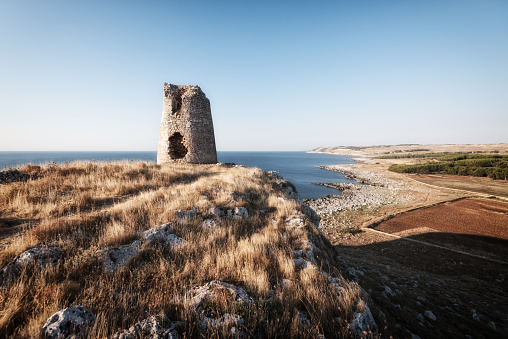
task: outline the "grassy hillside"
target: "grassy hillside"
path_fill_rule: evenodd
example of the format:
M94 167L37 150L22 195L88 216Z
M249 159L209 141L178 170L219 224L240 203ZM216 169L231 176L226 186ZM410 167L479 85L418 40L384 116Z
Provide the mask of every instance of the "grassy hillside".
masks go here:
M75 305L86 305L98 318L88 333L89 337L104 338L153 315L163 314L179 324L178 332L182 337L228 336L232 333L228 327L198 327L200 313L215 319L227 313L239 314L244 320L243 329L248 337L314 337L319 333L330 337L351 336L348 323L357 309L362 292L357 285L342 278L337 268L336 255L326 239L319 234L307 215L304 206L286 196L288 184L257 169L211 165L160 165L138 162L106 163L75 163L43 166L26 166L19 170L32 176L30 180L0 186L0 225L1 233L0 267L4 267L22 252L42 244L58 248L63 252L57 265L40 267L27 264L12 281L5 281L0 288L0 337L29 337L38 333L48 318L57 311ZM103 249L123 249L142 239L142 232L169 222L173 236L182 239L182 246L170 245L163 242L142 242L141 250L115 271L109 273L100 254ZM227 297L217 298L202 305L199 314L190 300L192 291L215 279L244 288L255 304L231 304ZM226 211L242 207L247 213L228 216ZM307 326L302 325L302 313L308 318ZM220 217L215 213L219 210L227 214ZM212 227L207 227L206 220L212 220Z

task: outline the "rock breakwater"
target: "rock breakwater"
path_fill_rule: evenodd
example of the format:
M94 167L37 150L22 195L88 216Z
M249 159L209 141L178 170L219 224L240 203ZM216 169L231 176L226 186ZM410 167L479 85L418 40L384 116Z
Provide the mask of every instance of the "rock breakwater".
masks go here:
M410 189L405 183L390 179L381 174L354 167L353 165L334 165L330 166L317 166L320 168L345 174L347 178L355 180L362 184L340 183L327 183L319 184L342 191L342 195L327 195L318 199L305 199L303 202L317 212L321 219L320 224L321 229L328 227L341 222L333 218L328 218L329 215L346 211L353 211L368 207L376 207L393 204L400 204L409 202L413 199L411 194L401 194L401 190L405 192Z

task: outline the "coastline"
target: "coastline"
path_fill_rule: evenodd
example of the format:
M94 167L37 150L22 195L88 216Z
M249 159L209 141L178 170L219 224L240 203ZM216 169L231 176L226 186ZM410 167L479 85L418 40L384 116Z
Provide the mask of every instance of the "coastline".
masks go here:
M387 323L397 323L400 337L455 337L467 334L477 337L502 336L508 332L508 322L502 315L508 313L508 308L500 305L508 301L508 291L505 285L506 277L506 245L484 244L484 237L471 238L435 230L432 222L417 227L418 215L434 213L435 220L448 219L452 214L442 214L458 205L476 204L482 206L490 204L506 209L506 203L491 194L429 184L418 180L418 175L410 176L388 171L388 167L400 159L372 159L376 154L358 151L343 152L339 153L353 156L356 163L351 165L327 166L321 168L339 171L363 184L347 185L327 182L327 186L342 190L342 196L328 196L304 203L315 209L320 218L319 228L337 249L349 278L359 282L362 287L368 290L376 306L385 315ZM396 224L405 219L416 225L408 230L387 231L386 223L394 220ZM478 207L467 207L473 209L459 210L459 216L475 212ZM464 329L457 329L450 323L461 323ZM470 180L489 183L488 178ZM506 183L495 183L506 191ZM339 154L336 149L329 154ZM445 176L442 184L447 185ZM470 149L478 149L474 144ZM481 215L488 215L482 210Z

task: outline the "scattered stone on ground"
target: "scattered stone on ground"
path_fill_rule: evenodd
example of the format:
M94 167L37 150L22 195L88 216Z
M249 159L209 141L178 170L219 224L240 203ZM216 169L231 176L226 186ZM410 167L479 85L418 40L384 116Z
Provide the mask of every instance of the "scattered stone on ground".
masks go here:
M227 329L231 335L244 337L243 328L244 321L243 317L237 314L216 314L212 311L204 312L208 305L213 305L221 296L226 298L230 305L237 304L253 305L255 302L247 293L244 289L228 283L214 280L200 287L194 287L187 295L187 300L189 300L189 306L194 309L198 318L200 328L204 330Z
M145 231L139 233L142 240L135 240L128 246L120 248L108 248L97 251L98 257L104 260L105 272L112 273L123 266L131 259L139 253L145 243L150 244L157 241L170 246L176 248L185 244L185 240L173 234L173 223L167 223L162 225L153 227Z
M298 199L298 194L296 190L293 185L282 177L279 172L273 171L267 171L266 174L275 180L275 184L285 193L287 197L294 199Z
M354 313L353 318L349 321L349 326L352 332L357 336L363 338L368 338L375 337L378 332L377 324L376 323L369 308L362 299L357 303L357 309Z
M170 246L174 247L178 247L184 244L185 240L179 237L172 233L174 230L174 223L167 223L160 226L156 226L149 229L145 231L141 232L141 237L149 242L158 241Z
M222 217L225 215L224 211L216 207L211 207L209 210L210 214L214 215L215 217L220 219Z
M408 188L405 183L400 182L387 178L380 174L361 169L356 168L349 165L335 165L331 166L317 166L321 168L346 174L347 178L353 179L363 184L362 185L347 183L333 183L319 184L338 189L342 191L342 195L327 195L318 199L304 199L304 203L316 211L319 215L341 211L358 209L367 206L371 207L384 205L405 203L411 201L411 195L399 195L400 191Z
M219 222L213 219L209 218L204 220L202 226L204 228L213 229L217 229L219 226Z
M171 321L164 315L158 315L156 316L152 316L135 324L128 329L121 331L119 331L113 335L112 339L137 339L141 338L166 339L175 339L180 338L175 328L175 323Z
M234 218L238 219L242 219L248 217L248 210L244 207L236 207L234 213Z
M334 165L332 166L317 166L324 169L345 173L347 177L356 180L363 184L343 183L318 183L321 185L334 188L342 191L342 195L326 195L318 199L304 199L303 203L316 212L319 217L319 229L325 232L340 228L343 232L341 237L348 239L353 236L348 228L358 227L351 222L350 218L366 209L373 210L380 207L390 205L404 205L409 204L415 200L413 192L427 192L427 188L415 187L403 181L398 181L390 179L381 174L357 168L352 165Z
M193 218L199 211L199 207L194 207L190 210L185 211L180 209L176 211L177 218L182 221L188 220Z
M65 339L86 338L89 329L94 325L96 318L94 314L84 306L80 305L64 309L54 314L48 319L38 335L43 338L50 339Z
M0 270L0 285L11 283L18 275L22 269L30 265L34 265L42 267L48 265L55 266L62 257L62 250L56 247L49 247L45 245L39 245L16 256L13 261L12 261Z
M108 248L97 251L98 257L104 260L104 268L107 273L112 273L124 265L139 252L142 246L142 242L139 240L135 240L131 245L120 249L118 248Z

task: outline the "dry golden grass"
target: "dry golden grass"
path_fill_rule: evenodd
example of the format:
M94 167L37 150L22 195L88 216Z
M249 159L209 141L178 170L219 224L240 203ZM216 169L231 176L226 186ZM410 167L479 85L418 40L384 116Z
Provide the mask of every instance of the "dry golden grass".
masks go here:
M0 287L0 337L28 337L37 333L50 315L61 309L76 305L86 305L98 317L90 337L104 338L152 315L164 313L171 319L185 321L183 337L224 337L226 331L202 332L196 325L196 315L181 298L194 286L200 286L211 280L221 280L243 287L256 301L256 306L234 310L247 319L245 325L248 337L260 333L268 337L312 337L314 332L297 327L297 311L306 310L316 331L329 337L348 336L348 330L333 318L349 319L359 297L359 286L342 279L343 294L339 296L323 272L340 278L334 259L336 255L326 241L306 219L305 233L285 226L286 217L302 212L299 203L285 198L271 179L258 169L210 165L154 164L138 162L106 163L76 163L26 167L20 170L33 176L29 181L0 186L0 223L27 223L31 226L17 234L2 234L4 245L0 252L0 263L2 267L22 252L39 244L49 244L63 249L64 259L55 267L42 269L26 268L12 285ZM147 246L124 267L112 274L105 273L95 252L102 248L126 245L139 237L138 232L168 222L175 222L174 233L187 241L177 249L159 244ZM210 207L233 209L240 206L248 208L249 217L242 219L223 218L218 229L203 228L202 223ZM305 247L309 240L322 249L314 254L320 267L296 269L292 259L293 251ZM187 210L199 206L200 214L190 219L178 219L175 210ZM220 314L230 310L224 300L213 306ZM294 282L290 287L281 284L284 278Z

